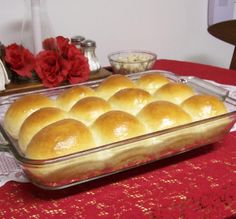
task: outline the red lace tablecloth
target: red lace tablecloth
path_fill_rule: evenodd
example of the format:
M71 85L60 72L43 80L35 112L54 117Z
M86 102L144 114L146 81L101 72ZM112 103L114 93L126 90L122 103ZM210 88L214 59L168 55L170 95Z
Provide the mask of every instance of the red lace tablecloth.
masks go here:
M56 191L47 191L40 189L29 183L20 183L10 182L0 188L0 218L92 218L102 218L106 219L115 218L169 218L211 218L215 219L220 218L232 218L236 217L236 131L229 134L221 141L214 144L208 145L190 152L170 158L112 176L62 190ZM193 75L223 83L236 85L236 71L232 71L204 65L168 60L158 60L155 65L155 69L169 70L182 75Z

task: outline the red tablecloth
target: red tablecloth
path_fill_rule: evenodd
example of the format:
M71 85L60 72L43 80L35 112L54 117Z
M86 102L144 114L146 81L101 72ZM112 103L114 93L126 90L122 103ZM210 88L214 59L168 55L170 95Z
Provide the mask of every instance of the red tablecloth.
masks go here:
M195 63L187 62L172 60L159 60L154 64L154 69L157 69L171 71L179 75L186 76L190 75L199 77L203 79L213 80L220 83L227 84L236 85L236 71L234 70L230 70L222 68L207 65Z
M24 184L11 182L0 188L0 218L101 218L105 219L116 218L187 218L233 218L236 214L236 131L229 134L220 142L202 147L193 151L157 162L125 172L105 178L66 189L57 191L45 191L40 189L29 183ZM184 62L167 60L158 60L155 65L155 69L169 70L178 74L185 75L193 75L223 83L236 85L236 71L232 71L220 68L203 65Z

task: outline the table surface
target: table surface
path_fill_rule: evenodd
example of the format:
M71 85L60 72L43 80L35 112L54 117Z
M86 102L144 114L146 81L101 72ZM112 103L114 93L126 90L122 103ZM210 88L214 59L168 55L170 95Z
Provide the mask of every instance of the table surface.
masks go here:
M30 183L23 183L9 182L0 188L0 218L116 218L215 218L232 218L236 215L236 132L232 132L219 142L170 158L130 170L125 172L87 183L62 190L54 191L47 191L36 187ZM222 83L236 85L236 71L193 63L169 60L158 60L153 68L171 71L177 74L184 75L192 75Z
M34 90L45 89L45 88L42 83L38 81L33 81L35 82L26 83L28 82L22 83L13 83L11 82L10 84L6 85L6 89L2 91L0 91L0 96L10 95L13 94L21 92L28 92ZM91 74L89 80L95 80L103 78L108 76L112 73L104 68L103 68L98 71L99 72L95 72Z

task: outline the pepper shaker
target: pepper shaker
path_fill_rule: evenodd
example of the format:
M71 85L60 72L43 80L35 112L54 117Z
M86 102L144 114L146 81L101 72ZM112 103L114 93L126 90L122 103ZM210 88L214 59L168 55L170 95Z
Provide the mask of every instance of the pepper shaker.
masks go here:
M84 40L83 42L82 40L81 47L84 53L85 57L89 58L88 59L90 70L92 73L95 72L99 71L101 67L99 63L98 59L95 53L96 46L96 42L91 40Z
M85 37L78 35L79 36L75 36L71 38L71 43L75 45L76 45L77 48L81 48L81 45L82 43L85 39Z

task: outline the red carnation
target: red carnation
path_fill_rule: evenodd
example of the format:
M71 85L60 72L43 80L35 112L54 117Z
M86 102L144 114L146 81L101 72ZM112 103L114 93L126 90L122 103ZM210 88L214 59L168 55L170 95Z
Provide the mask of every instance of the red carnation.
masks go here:
M69 39L67 38L65 38L61 36L57 36L56 38L57 44L58 49L62 55L66 58L67 58L67 54L68 48L70 44L69 43Z
M32 72L35 71L45 87L53 87L58 86L65 82L69 82L73 84L85 81L89 79L89 73L90 73L88 60L81 51L74 45L69 43L69 39L61 36L57 36L59 37L45 39L43 42L44 51L40 52L35 59L33 55L28 49L26 49L22 46L15 44L6 47L6 51L5 60L10 66L12 70L21 76L25 77L32 77Z
M73 45L70 45L68 49L68 55L67 53L68 59L68 60L70 63L70 67L71 67L68 75L68 79L71 84L73 84L85 81L89 79L89 74L90 72L88 60L82 53L80 50Z
M27 49L26 49L22 46L15 43L10 45L5 48L5 62L9 64L11 69L19 75L24 77L28 77L31 78L32 76L32 70L34 69L35 61L33 54Z
M66 80L70 67L70 66L69 62L62 58L57 51L49 50L41 52L36 56L36 61L35 70L39 77L42 81L45 87L54 87L59 85Z
M43 49L48 50L56 50L57 48L57 43L55 39L56 38L48 38L44 40L42 44L43 45Z

